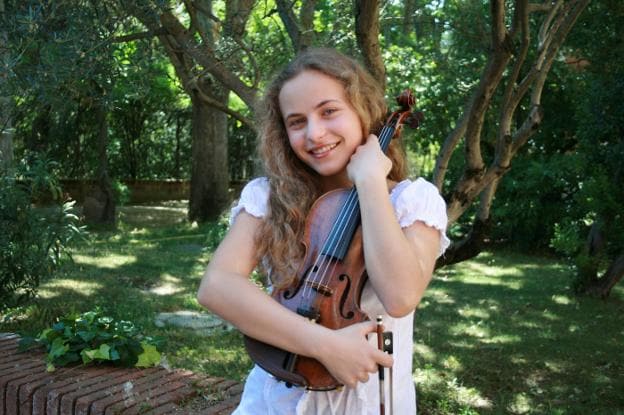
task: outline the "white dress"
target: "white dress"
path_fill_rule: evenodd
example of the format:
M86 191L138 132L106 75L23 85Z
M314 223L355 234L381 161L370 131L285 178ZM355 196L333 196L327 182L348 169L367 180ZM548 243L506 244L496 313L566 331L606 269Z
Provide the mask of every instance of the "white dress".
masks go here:
M288 387L256 365L248 375L239 407L235 410L234 415L294 415L330 414L343 415L379 415L379 391L378 376L371 375L368 382L359 384L354 388L346 387L339 391L318 392L296 387ZM385 329L393 332L394 350L393 380L394 414L416 414L416 399L412 371L413 333L413 312L401 318L393 318L388 315L370 285L366 282L361 299L361 308L370 316L382 315ZM397 184L389 195L400 227L406 227L417 221L421 221L440 231L440 246L439 255L443 254L450 242L445 233L447 224L446 205L435 186L421 178L414 181L405 180ZM243 210L256 217L262 218L266 214L269 189L269 184L267 178L258 178L249 182L243 189L239 202L231 211L230 222ZM370 336L370 343L377 347L376 336ZM386 397L390 396L386 390Z

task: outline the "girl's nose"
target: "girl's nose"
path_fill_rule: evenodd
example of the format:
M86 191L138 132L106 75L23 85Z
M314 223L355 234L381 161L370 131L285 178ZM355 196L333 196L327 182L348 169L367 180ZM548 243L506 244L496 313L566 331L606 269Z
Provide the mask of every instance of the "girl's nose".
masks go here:
M317 142L324 137L325 133L325 128L322 122L318 120L308 120L306 127L306 138L308 141Z

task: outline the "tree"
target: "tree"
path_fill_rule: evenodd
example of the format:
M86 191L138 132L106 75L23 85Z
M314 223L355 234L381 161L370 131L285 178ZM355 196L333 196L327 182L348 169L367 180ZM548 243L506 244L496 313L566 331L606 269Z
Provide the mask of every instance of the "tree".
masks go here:
M461 222L471 229L449 251L439 265L462 260L478 253L491 225L491 205L500 179L509 171L512 160L535 132L542 121L542 94L546 80L566 37L589 0L530 3L526 0L491 0L487 11L486 2L445 2L409 1L384 5L382 10L378 1L355 1L351 7L347 4L315 1L260 3L252 2L186 1L176 7L168 2L141 1L126 6L112 0L102 3L110 16L103 22L122 22L106 32L108 44L157 38L171 62L182 87L192 100L193 155L192 191L189 217L201 221L217 216L228 203L227 135L225 113L238 123L253 129L253 112L259 91L268 74L298 51L310 46L332 44L344 50L360 50L361 58L381 84L397 90L402 78L418 78L427 84L422 103L431 109L433 125L437 128L449 130L449 116L458 119L442 144L430 134L426 139L431 147L440 147L432 179L446 195L450 225ZM471 94L462 113L457 103ZM142 29L131 23L127 12L142 25Z
M568 167L558 174L569 184L568 197L562 204L563 215L558 222L552 244L556 249L571 258L576 268L574 287L577 292L607 298L612 289L624 276L624 222L622 218L624 168L621 162L624 152L624 115L621 104L621 97L624 92L624 71L621 64L624 53L621 24L624 14L624 5L620 2L610 0L591 4L587 12L580 21L578 30L570 40L571 51L568 61L577 64L575 73L579 81L569 92L575 97L565 128L575 151L555 156Z
M9 96L5 96L8 90L2 86L0 94L0 170L4 170L11 166L13 157L13 131L11 118L12 110L12 100ZM9 53L9 49L4 47L0 53L0 65L2 65L1 78L3 86L7 81L6 77L9 72L8 68L10 59ZM0 31L0 44L6 44L8 40L8 35L4 26ZM5 19L5 4L4 0L0 0L0 21Z
M536 5L524 0L515 0L512 10L511 24L507 24L508 9L503 0L491 0L490 5L490 49L486 66L474 91L454 129L446 138L437 159L434 174L434 182L440 189L443 185L451 157L463 139L465 155L462 175L446 198L449 223L454 223L479 197L479 205L469 233L463 240L453 244L439 265L462 261L479 253L489 226L491 205L500 180L510 167L511 161L521 148L536 131L543 118L541 99L545 81L560 48L580 14L590 0L577 0ZM496 93L500 94L497 109L497 130L493 153L487 167L483 152L484 124L487 114L495 104ZM530 55L531 41L531 17L538 13L542 15L534 52Z
M23 124L20 129L25 150L37 153L51 150L53 140L50 139L53 128L64 124L67 120L60 117L72 114L82 122L92 124L88 131L89 138L95 142L95 148L97 183L91 195L92 208L85 211L94 213L91 218L94 222L115 223L115 202L108 170L107 147L109 138L108 123L111 90L114 83L113 74L114 64L112 44L104 41L115 29L116 21L104 19L109 16L104 7L85 1L48 3L32 2L7 2L7 13L3 22L8 29L10 50L17 58L10 72L11 76L10 91L18 98L18 109L29 115L19 119ZM69 134L65 130L61 132L62 139L72 135L71 128Z
M151 33L158 33L159 38L165 49L185 90L191 98L193 112L192 119L193 148L192 156L191 191L189 206L189 219L203 222L218 217L229 202L229 182L227 160L227 123L226 114L234 114L228 107L228 97L231 86L213 73L211 69L221 75L227 75L228 80L235 82L236 86L243 89L248 103L253 103L255 96L253 89L248 87L232 73L226 70L220 59L232 53L231 47L239 43L243 34L245 25L251 11L252 2L227 2L226 22L222 22L213 15L211 0L204 0L193 2L186 2L186 10L191 25L187 29L170 9L148 4L132 7L130 12L146 26ZM223 27L223 34L232 44L224 50L217 47L217 36L219 27ZM237 117L243 121L252 125L245 117ZM236 60L231 65L236 66Z
M492 0L490 4L489 39L486 65L461 117L444 142L436 162L433 180L440 190L444 185L451 157L462 143L465 149L465 161L461 177L453 182L453 190L447 194L449 224L455 223L479 198L477 213L466 238L453 246L440 264L455 262L478 254L488 228L492 202L498 183L510 166L512 158L535 132L542 119L541 96L547 76L566 37L589 0L577 0L537 4L522 0L507 3L502 0ZM243 28L251 13L253 2L227 2L227 8L237 7L237 13L226 13L226 22L215 17L206 3L188 1L185 5L190 24L187 28L171 10L146 6L134 9L133 14L143 22L151 33L156 33L169 50L178 74L188 92L202 96L201 102L223 111L250 125L250 119L245 115L233 111L221 102L207 95L202 83L209 77L237 95L251 109L255 106L258 87L257 71L242 73L235 61L228 60L222 49L214 47L213 39L199 20L200 15L228 28L228 16L239 16ZM379 23L379 3L355 1L353 11L356 39L364 61L383 86L386 80L380 44ZM311 16L318 4L314 1L301 1L298 14L293 4L277 1L276 8L294 49L300 50L317 41ZM499 114L494 118L497 130L495 142L485 142L484 135L486 116L494 110ZM247 51L242 38L229 35L229 39ZM249 63L253 69L254 54L247 53ZM404 6L408 12L414 8L414 3ZM493 147L490 155L483 147Z

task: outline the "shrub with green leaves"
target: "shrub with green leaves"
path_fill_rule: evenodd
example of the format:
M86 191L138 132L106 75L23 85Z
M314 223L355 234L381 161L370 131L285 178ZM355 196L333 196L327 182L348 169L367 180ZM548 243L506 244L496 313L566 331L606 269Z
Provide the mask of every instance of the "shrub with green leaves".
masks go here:
M117 321L110 317L103 315L100 310L86 312L80 315L72 315L61 317L53 326L42 331L37 338L25 337L21 340L20 345L21 350L26 350L35 345L42 345L46 347L47 355L48 371L53 371L56 366L63 366L73 363L81 362L85 364L106 362L116 366L129 367L147 367L154 366L160 363L161 355L158 349L160 341L154 338L142 335L139 330L132 322L123 320Z
M85 230L78 226L78 218L73 212L73 200L61 204L57 203L42 208L34 207L33 201L51 194L54 200L59 200L61 191L57 179L51 172L55 164L40 157L32 157L29 161L24 160L19 168L13 171L0 171L0 250L0 310L21 305L36 294L39 284L44 278L52 276L59 267L63 258L69 256L66 248L72 239L83 234Z

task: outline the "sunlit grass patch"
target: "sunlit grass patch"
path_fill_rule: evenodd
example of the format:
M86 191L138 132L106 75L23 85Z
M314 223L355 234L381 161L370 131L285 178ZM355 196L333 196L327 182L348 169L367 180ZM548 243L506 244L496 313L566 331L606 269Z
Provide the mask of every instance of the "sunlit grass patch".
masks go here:
M548 414L605 413L624 413L624 396L613 392L623 387L624 359L620 351L624 338L623 322L624 298L621 291L614 290L608 301L573 296L569 285L572 277L568 267L553 260L508 253L483 253L478 258L439 270L418 309L415 324L414 373L419 396L419 413L438 414L477 413L481 414L526 413ZM461 397L462 387L479 397L473 401Z
M102 256L98 256L79 254L74 254L73 257L74 262L79 265L91 265L99 268L108 269L115 269L119 267L137 262L137 257L133 255L122 254L109 252L108 254Z
M59 278L60 279L55 279L41 286L39 292L39 296L42 298L50 299L55 297L67 295L72 292L76 294L85 295L89 296L94 294L102 288L102 284L95 281L82 281L73 279Z

